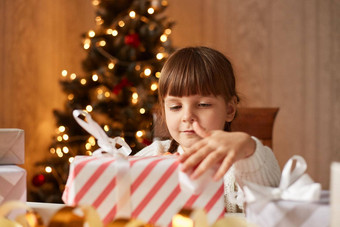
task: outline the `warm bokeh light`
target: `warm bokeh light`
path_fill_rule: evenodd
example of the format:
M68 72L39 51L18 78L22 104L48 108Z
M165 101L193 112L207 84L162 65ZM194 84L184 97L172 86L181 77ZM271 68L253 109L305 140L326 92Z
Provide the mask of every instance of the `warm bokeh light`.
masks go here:
M86 149L89 150L90 150L92 146L91 145L90 143L86 143L85 146Z
M108 67L109 69L113 69L115 65L113 62L110 62L108 65Z
M68 73L67 70L62 70L61 75L64 77L66 77Z
M137 71L139 71L141 68L140 64L136 64L135 69Z
M69 138L70 137L66 134L65 135L64 133L63 138L66 142Z
M69 153L69 148L65 146L64 145L63 149L62 149L65 154Z
M142 137L144 133L142 132L144 131L140 131L140 130L136 132L136 136L138 137Z
M45 172L50 173L52 172L52 168L50 166L46 166L45 168Z
M125 26L125 22L121 20L121 21L118 22L119 27L124 27Z
M50 153L53 154L55 153L55 148L50 148Z
M153 92L154 91L157 90L158 86L157 83L153 83L150 88Z
M170 28L166 28L168 29L165 29L165 33L166 35L170 35L172 31Z
M159 60L163 59L164 55L163 53L158 53L156 56L157 59Z
M57 156L61 158L62 156L63 158L63 154L61 148L58 147L56 150L56 152Z
M145 76L150 76L151 74L151 69L150 68L146 68L144 71Z
M99 47L100 46L102 47L106 45L106 41L105 40L101 40L99 43Z
M91 105L87 105L85 109L86 109L87 112L92 112L93 108Z
M108 98L112 95L111 94L109 91L106 91L104 94L105 97Z
M143 114L147 111L143 108L140 108L139 112L141 113L139 114Z
M69 101L73 100L74 99L74 95L73 94L69 94L67 97Z
M100 1L98 0L93 0L92 2L93 6L98 6L100 3Z
M87 83L86 78L85 80L84 78L80 80L80 82L83 86L84 85Z
M132 99L138 99L138 93L134 92L132 95Z
M70 76L71 81L72 80L76 79L76 74L74 73L73 72Z
M133 20L136 16L136 15L135 11L131 11L130 10L129 15Z
M74 157L71 157L68 159L69 163L72 163L74 159Z
M98 81L98 75L97 74L93 74L92 77L93 82L94 81Z
M107 125L104 126L104 131L107 131L105 132L109 131L109 126Z
M106 34L110 35L111 33L112 35L113 29L110 28L106 30Z
M162 0L161 3L162 6L165 7L168 5L168 1L166 0Z
M118 35L118 31L117 30L113 30L112 32L112 36L117 36Z
M163 34L163 36L162 34L160 38L161 42L166 42L167 40L167 35Z
M157 78L160 78L161 74L160 72L156 72L155 75Z
M66 128L64 127L66 126L59 126L58 130L60 131L58 132L64 132Z
M148 8L147 12L150 14L152 14L156 11L151 7L149 8Z
M90 146L95 146L96 142L95 138L92 136L90 136L88 140L88 142L92 145Z
M95 32L92 30L91 29L88 33L88 36L92 38L95 36Z

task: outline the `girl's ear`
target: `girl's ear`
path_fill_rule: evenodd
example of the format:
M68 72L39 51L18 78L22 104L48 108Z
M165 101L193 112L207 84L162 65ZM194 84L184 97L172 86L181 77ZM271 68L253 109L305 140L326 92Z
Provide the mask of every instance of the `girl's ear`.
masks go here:
M233 121L234 118L236 113L237 105L237 97L235 96L233 96L229 102L227 104L227 109L226 122L230 122Z

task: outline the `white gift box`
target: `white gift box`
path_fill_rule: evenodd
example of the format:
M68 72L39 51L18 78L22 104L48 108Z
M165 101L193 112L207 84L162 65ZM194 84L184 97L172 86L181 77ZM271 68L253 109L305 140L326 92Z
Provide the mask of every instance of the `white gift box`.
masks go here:
M340 226L340 162L333 162L331 165L331 183L330 187L331 193L330 199L331 209L331 226L333 227Z
M284 227L288 226L307 227L321 227L330 225L330 218L329 191L321 191L321 186L319 183L315 183L305 172L307 168L307 165L304 159L300 156L295 155L288 161L283 170L279 187L275 188L263 186L247 182L245 183L244 190L246 201L246 216L248 221L263 227ZM293 162L296 162L294 169L293 167Z
M14 200L18 200L24 202L26 202L26 170L14 165L1 165L0 168L0 205L7 201Z
M24 141L25 143L24 136L24 130L20 129L3 128L1 129L0 130L0 164L24 164L24 145L25 147Z
M264 207L259 203L252 203L246 205L246 216L248 221L262 227L295 227L321 227L330 225L330 217L329 194L328 190L321 193L321 199L317 202L309 202L281 200L269 201Z

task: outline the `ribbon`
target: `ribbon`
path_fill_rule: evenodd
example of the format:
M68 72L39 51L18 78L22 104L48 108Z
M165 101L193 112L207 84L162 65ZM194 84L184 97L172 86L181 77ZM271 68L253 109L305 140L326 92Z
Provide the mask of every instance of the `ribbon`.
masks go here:
M192 170L188 172L183 172L180 166L179 170L180 169L178 173L180 187L182 191L189 192L197 195L198 194L202 193L206 186L207 185L211 182L214 175L217 170L217 165L213 167L208 169L198 178L194 180L190 178L190 176L193 172L195 170Z
M116 185L117 211L116 217L130 217L132 211L131 207L130 188L131 186L130 173L129 169L130 165L126 157L131 153L131 149L127 143L120 137L111 138L107 136L105 132L91 117L86 111L80 110L74 110L73 115L76 121L87 131L97 139L97 143L100 148L93 152L93 155L98 156L103 156L102 151L106 152L110 155L116 158L115 166L116 174L116 179L118 183ZM83 115L86 118L86 122L78 116ZM117 150L116 145L118 143L121 147Z
M229 214L229 216L221 218L211 225L208 224L208 217L206 213L203 209L194 209L196 210L189 209L185 209L185 208L181 210L177 214L173 216L171 226L174 227L181 227L185 226L186 227L223 227L229 226L248 227L258 227L257 225L247 222L246 218L242 216L234 215Z
M282 200L305 201L311 202L318 201L320 198L321 188L320 184L313 181L308 174L304 174L307 168L307 165L303 157L296 155L294 155L285 165L281 175L281 180L279 185L280 186L276 188L263 186L249 182L245 182L244 190L245 198L248 203L257 202L261 202L265 203L271 200L277 200L282 199ZM294 161L296 162L295 166L292 170L292 168Z
M107 135L103 129L92 119L90 113L89 115L86 111L80 110L74 110L73 115L78 124L97 139L97 143L100 148L93 152L93 155L97 155L102 153L102 151L104 151L115 157L118 156L122 156L126 157L127 156L131 153L131 149L127 143L120 137L111 138L107 136ZM84 119L79 118L80 114L86 118L86 121L82 120ZM118 149L116 148L116 144L120 144L118 145L122 146Z
M39 214L34 211L24 203L20 201L8 201L1 205L0 210L0 226L13 227L24 227L22 226L31 227L43 227L43 223L42 219ZM19 211L19 213L15 216L15 220L11 220L5 217L13 211Z

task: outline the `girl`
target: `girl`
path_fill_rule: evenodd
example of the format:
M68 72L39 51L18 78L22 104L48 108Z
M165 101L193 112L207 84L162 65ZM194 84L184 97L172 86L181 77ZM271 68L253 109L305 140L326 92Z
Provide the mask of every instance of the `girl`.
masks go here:
M235 200L235 191L238 191L238 195L242 195L238 187L243 185L241 181L245 180L268 186L278 186L280 178L280 170L276 159L272 151L267 147L263 146L259 140L242 132L231 132L231 123L235 116L239 99L235 87L235 79L231 64L225 56L219 52L207 47L191 47L178 50L169 57L162 70L159 82L159 99L161 107L161 117L165 122L172 139L163 141L155 141L149 146L140 151L135 155L142 156L160 155L167 153L179 153L183 171L192 172L190 176L193 180L200 176L206 170L214 165L218 165L219 167L213 179L217 180L223 177L225 186L225 201L228 212L236 212L236 204L242 207L242 197Z

